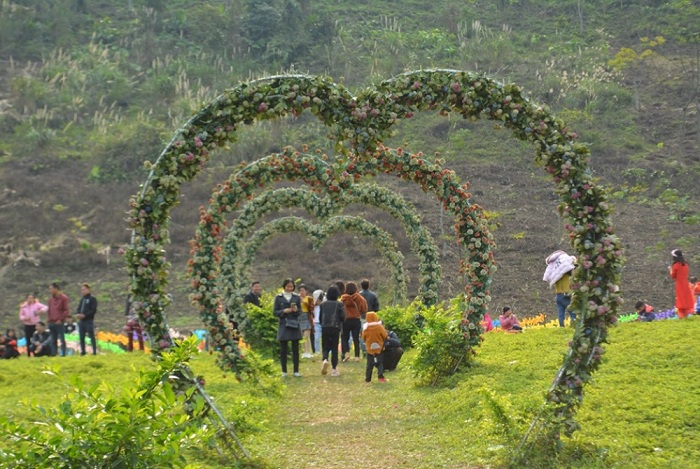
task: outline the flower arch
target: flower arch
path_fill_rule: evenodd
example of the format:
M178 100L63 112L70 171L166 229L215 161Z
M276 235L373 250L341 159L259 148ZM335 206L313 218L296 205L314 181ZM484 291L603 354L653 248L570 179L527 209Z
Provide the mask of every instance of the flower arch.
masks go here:
M412 205L407 202L403 197L387 188L371 183L351 184L341 198L331 197L322 198L317 193L300 188L292 187L280 188L264 192L248 202L239 215L232 223L224 244L219 276L227 281L226 297L237 296L247 285L234 263L227 259L231 253L239 251L239 246L249 235L257 221L267 214L285 207L302 207L309 213L319 219L324 219L338 213L351 204L360 204L369 205L385 210L393 217L401 222L407 235L411 242L412 249L420 259L419 269L420 287L419 295L424 304L431 305L436 302L440 278L439 252L429 231L422 225L420 216ZM230 306L240 314L245 314L241 307ZM324 182L333 181L329 179Z
M609 326L614 325L621 300L618 284L622 262L621 242L613 233L607 196L587 167L588 147L580 144L562 121L524 97L520 88L512 84L502 84L478 74L452 70L426 70L407 73L360 92L356 97L326 78L297 76L274 77L240 85L227 90L191 118L173 137L154 164L141 192L130 201L132 240L126 258L136 310L153 339L155 353L171 345L164 314L169 301L166 292L169 264L165 256L164 246L168 239L167 228L170 210L177 203L180 185L197 175L212 151L235 140L237 127L257 121L298 114L307 109L327 125L341 155L349 156L347 171L355 180L360 178L353 165L375 167L392 164L381 160L392 153L382 150L381 142L391 134L393 124L420 111L455 112L472 121L485 117L511 129L515 137L533 144L536 163L551 174L561 201L560 212L566 220L572 246L582 261L574 276L575 297L571 305L581 314L568 352L547 396L568 432L575 430L574 414L583 397L583 387L600 364ZM494 269L491 250L493 244L478 207L471 208L465 188L465 200L470 209L456 218L460 242L475 245L461 267L470 279L464 294L466 328L472 327L468 340L474 341L473 331L479 332L474 322L488 300L488 286ZM204 213L198 242L220 237L222 220ZM219 258L214 251L196 253L196 267ZM194 279L195 287L207 289L210 279L205 275ZM415 174L415 178L427 187L444 183ZM343 191L345 176L340 176L334 190ZM444 201L450 209L461 196ZM229 334L221 322L224 335ZM397 164L396 171L405 169Z
M264 243L276 235L292 232L301 232L313 241L315 251L320 249L327 239L333 235L343 231L353 231L371 240L383 257L386 264L390 267L395 288L395 296L399 299L405 298L407 290L406 285L406 275L403 265L404 258L392 236L384 230L360 217L354 216L339 215L328 218L318 225L300 217L281 217L266 223L252 235L244 246L237 246L241 249L230 252L225 248L226 258L232 261L238 259L240 272L245 273L252 263L260 248ZM233 311L240 328L244 334L248 316L241 314L243 310L240 295L229 295L229 311Z

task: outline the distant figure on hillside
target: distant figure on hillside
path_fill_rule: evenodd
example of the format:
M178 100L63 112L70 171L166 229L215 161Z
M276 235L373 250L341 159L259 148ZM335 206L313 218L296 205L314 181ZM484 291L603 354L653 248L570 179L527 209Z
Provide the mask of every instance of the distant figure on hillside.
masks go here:
M690 278L690 285L689 285L694 296L695 306L695 312L696 314L700 313L700 283L696 277L694 276Z
M291 278L287 278L282 283L283 292L277 295L274 300L273 311L274 316L278 318L278 328L277 339L280 344L280 360L282 377L287 377L287 371L288 343L292 342L292 353L294 373L294 377L301 377L299 370L299 342L302 336L299 320L301 313L301 299L294 291L296 287L294 282Z
M20 305L19 318L24 326L24 335L28 343L36 330L36 326L40 321L40 314L48 312L48 307L37 300L33 294L28 294L24 302ZM28 346L27 349L27 355L31 357L29 347Z
M28 341L28 351L36 357L45 356L51 356L51 335L46 329L46 324L40 321L36 326L36 330L32 336Z
M576 257L570 256L563 251L559 250L547 257L546 262L547 266L543 278L543 280L549 283L550 287L555 289L555 300L558 313L558 318L560 327L564 327L565 323L566 311L571 302L571 294L570 281L571 275L576 266ZM570 310L569 313L572 323L576 320L576 314Z
M127 318L124 330L127 336L127 352L132 352L134 349L134 336L135 334L139 344L139 350L144 351L144 340L143 329L138 318L134 313L133 308L133 302L130 295L127 296L125 312Z
M361 317L367 313L367 303L357 289L357 285L353 282L347 282L345 292L340 299L343 303L345 307L345 319L342 330L342 341L343 361L346 362L350 360L349 342L351 333L354 346L354 361L360 361L360 337L362 329Z
M69 314L69 299L60 289L58 283L52 283L49 288L50 296L48 304L48 317L49 331L51 335L51 356L56 356L59 354L58 345L60 341L60 356L66 356L66 347L64 323Z
M379 312L380 307L378 298L377 294L369 289L370 283L368 279L363 279L360 283L361 289L360 293L367 302L367 311Z
M81 298L77 310L76 317L79 321L79 331L80 355L83 356L86 354L86 334L90 338L92 349L92 354L96 356L97 350L97 344L95 336L94 324L94 320L97 310L97 300L91 293L91 286L87 283L81 284Z
M693 301L693 294L689 286L688 280L689 276L689 267L683 256L681 249L674 249L671 253L673 262L669 269L669 273L675 282L675 292L676 298L675 302L676 312L679 318L685 318L695 311L695 305Z
M643 301L638 301L635 305L635 309L638 314L637 321L644 322L650 322L655 320L654 308L650 305L647 304Z
M503 314L499 315L499 319L502 330L508 332L521 332L522 328L519 324L517 317L513 313L512 309L508 306L503 306Z

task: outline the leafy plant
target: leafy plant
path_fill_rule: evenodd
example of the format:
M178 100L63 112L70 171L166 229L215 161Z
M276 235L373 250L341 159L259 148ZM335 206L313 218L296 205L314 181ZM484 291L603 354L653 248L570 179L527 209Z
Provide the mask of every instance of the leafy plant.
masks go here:
M77 375L69 380L69 389L61 403L56 408L45 408L39 404L28 404L37 416L37 422L31 424L17 423L4 417L0 421L0 433L2 439L13 443L10 447L0 449L0 461L11 461L14 468L79 468L102 467L127 468L188 467L185 455L187 450L206 446L213 434L210 428L198 418L204 409L204 401L194 393L194 387L176 379L185 364L197 350L195 340L190 338L161 355L156 370L141 373L136 383L130 383L120 392L106 382L87 387ZM59 377L58 368L48 368L45 373Z
M277 337L278 319L274 315L272 311L273 307L273 296L268 294L263 294L261 298L261 308L249 303L244 306L247 312L246 324L244 328L245 332L244 340L256 352L269 357L273 356L277 353L278 347Z
M413 302L407 307L398 305L394 305L384 308L380 312L380 318L384 324L385 328L396 333L404 350L413 347L413 335L419 331L422 322L421 315L422 306L420 302Z
M424 320L422 329L413 336L413 343L417 351L411 366L412 371L419 384L434 386L442 378L456 373L460 367L464 367L470 364L471 348L469 341L469 334L462 329L462 313L456 301L446 310L443 304L424 308L420 313Z

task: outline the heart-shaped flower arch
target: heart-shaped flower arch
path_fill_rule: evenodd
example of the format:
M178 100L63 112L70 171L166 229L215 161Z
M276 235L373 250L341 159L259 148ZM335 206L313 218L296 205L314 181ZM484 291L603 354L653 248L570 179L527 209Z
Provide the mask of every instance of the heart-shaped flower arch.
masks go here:
M249 235L258 220L270 213L284 207L301 207L318 219L323 220L338 213L350 204L361 204L373 206L386 211L393 217L402 223L407 236L410 240L412 250L420 259L419 268L420 288L419 297L424 304L431 305L436 302L440 278L439 252L430 233L421 223L421 219L414 207L398 194L386 188L373 184L352 184L343 194L341 198L329 196L322 198L316 193L303 188L289 187L280 188L264 192L248 202L238 216L232 223L225 241L220 266L220 278L224 279L224 297L229 299L229 311L233 311L239 327L246 322L246 314L242 306L242 296L245 292L248 282L235 261L240 246ZM326 185L319 188L322 192L334 180L328 179L323 181Z
M299 232L304 234L313 241L314 250L320 249L328 238L340 232L347 231L354 232L367 238L375 245L387 264L391 269L395 295L398 301L404 299L407 291L406 284L406 276L403 265L404 258L392 236L381 228L360 217L343 215L337 215L326 219L317 224L300 217L291 216L278 218L264 224L260 229L256 230L241 249L231 253L225 248L222 262L238 260L240 272L245 272L253 262L259 249L263 244L276 235L293 232ZM247 317L237 316L237 321L244 334ZM237 302L229 303L230 311L237 311L240 306Z
M581 263L574 276L575 295L571 307L580 313L569 351L548 395L568 431L576 428L572 418L583 396L583 388L599 365L608 328L616 322L616 313L621 302L618 285L622 260L620 240L613 234L606 194L597 184L587 167L587 146L575 143L576 135L550 113L526 99L517 85L498 83L481 75L451 70L431 70L407 73L368 89L355 97L326 78L298 76L274 77L240 85L225 92L191 118L173 137L154 164L140 194L131 200L132 242L126 257L136 309L153 339L155 352L171 345L163 313L169 301L166 295L168 264L163 246L168 240L167 225L171 208L177 203L180 185L197 175L213 150L235 140L237 127L257 120L279 118L288 114L301 114L306 108L328 126L337 142L336 149L351 156L354 162L378 166L384 165L382 158L391 153L381 149L381 144L397 121L424 110L436 110L442 114L456 112L469 119L490 118L511 129L515 137L533 143L536 163L552 175L561 199L560 210ZM464 295L468 310L467 318L477 316L483 305L473 308L475 300L485 304L488 282L474 282L480 278L490 278L493 269L490 250L490 239L486 247L469 253L476 256L461 266L472 280ZM471 242L489 232L465 227L480 217L477 208L457 220L460 242ZM205 241L221 236L219 224L209 224L204 213ZM422 180L422 184L430 185L436 181ZM204 257L217 258L205 252Z

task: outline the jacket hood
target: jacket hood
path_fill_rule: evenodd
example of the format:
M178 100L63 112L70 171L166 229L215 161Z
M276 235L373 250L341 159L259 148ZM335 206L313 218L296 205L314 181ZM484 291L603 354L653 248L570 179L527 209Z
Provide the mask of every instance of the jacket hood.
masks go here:
M378 322L379 320L378 316L376 312L368 312L366 316L366 320L368 323L373 322Z

